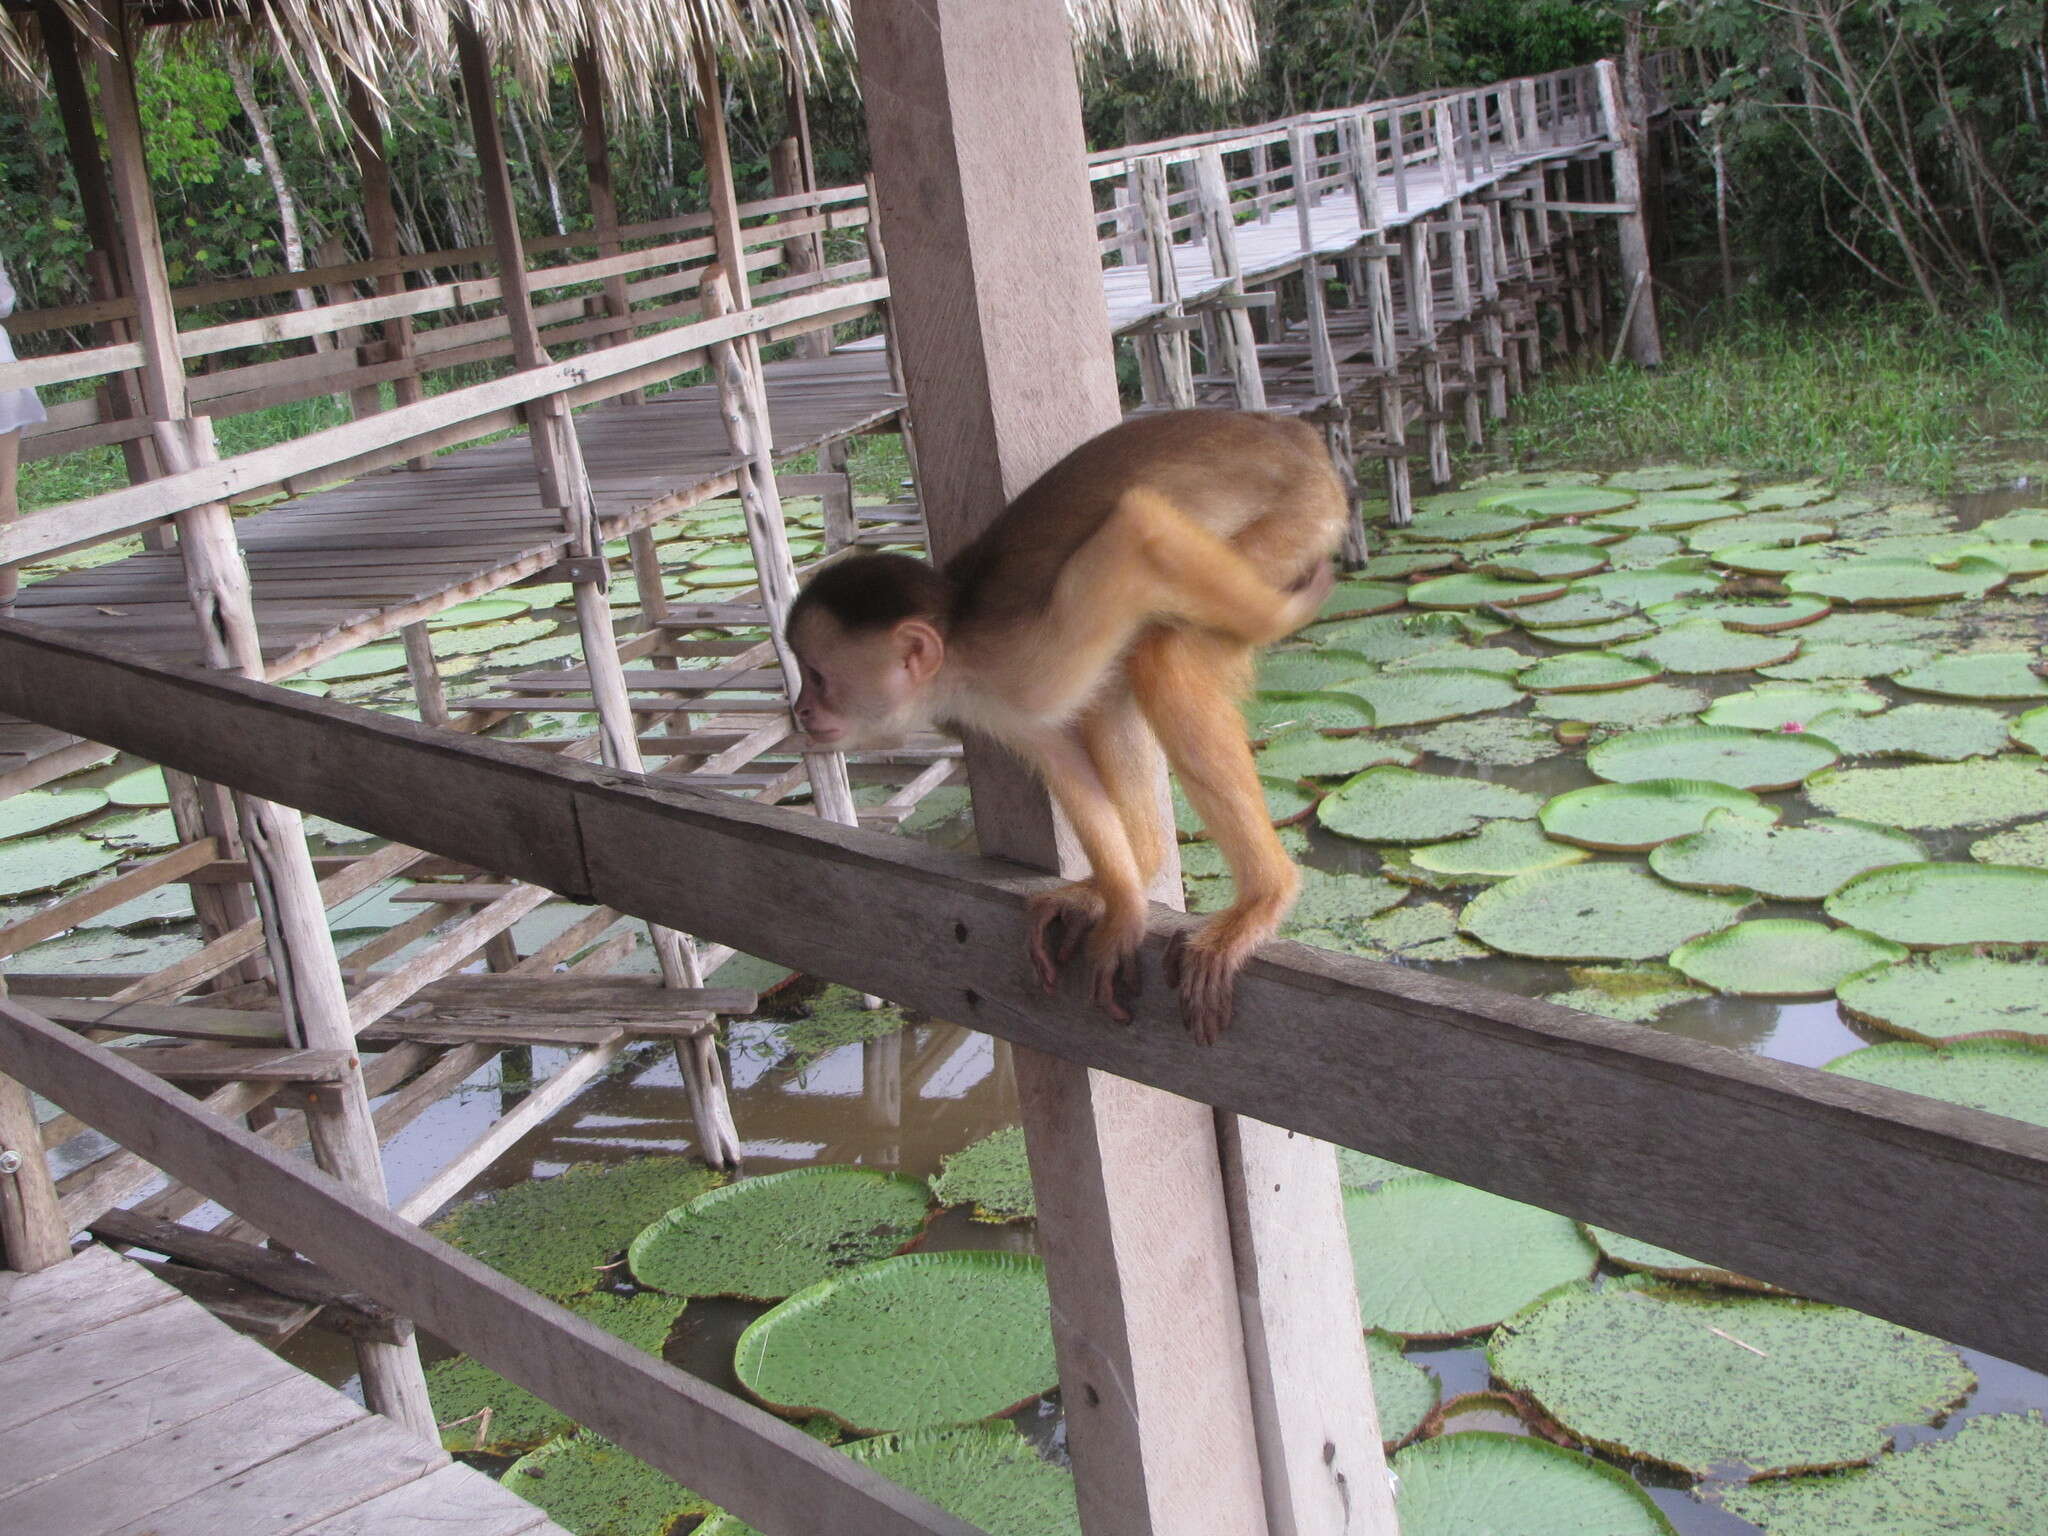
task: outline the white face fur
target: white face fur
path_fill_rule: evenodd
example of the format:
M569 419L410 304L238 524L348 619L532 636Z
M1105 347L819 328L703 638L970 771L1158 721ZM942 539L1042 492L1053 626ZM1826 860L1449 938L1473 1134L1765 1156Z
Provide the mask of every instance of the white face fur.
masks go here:
M828 613L814 608L802 614L789 636L802 670L802 689L794 711L799 725L820 745L843 751L876 750L899 744L905 737L933 729L934 683L944 658L944 641L934 626L922 620L905 620L891 627L851 635Z

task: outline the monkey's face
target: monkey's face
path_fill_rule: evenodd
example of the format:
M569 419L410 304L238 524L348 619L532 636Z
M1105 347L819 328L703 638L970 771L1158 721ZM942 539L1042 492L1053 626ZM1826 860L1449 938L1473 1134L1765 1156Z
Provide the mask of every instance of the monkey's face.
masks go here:
M850 632L827 612L814 609L801 614L789 635L802 671L802 688L794 710L798 725L820 745L843 751L875 750L896 745L909 735L932 728L933 685L944 656L944 640L933 625L921 619L904 620L890 627Z

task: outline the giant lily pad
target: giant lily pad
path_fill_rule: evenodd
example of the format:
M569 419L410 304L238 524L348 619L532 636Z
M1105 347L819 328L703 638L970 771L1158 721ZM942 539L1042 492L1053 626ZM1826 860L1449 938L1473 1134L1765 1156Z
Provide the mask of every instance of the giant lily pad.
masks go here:
M1360 653L1343 649L1318 647L1271 652L1261 659L1257 668L1257 684L1262 689L1284 692L1310 692L1339 687L1353 679L1368 675L1377 670L1376 665Z
M1971 857L1982 863L2048 868L2048 819L2013 827L2004 832L1973 842L1970 848Z
M1244 713L1249 735L1255 740L1266 740L1300 728L1339 731L1357 731L1371 728L1375 722L1371 706L1354 694L1329 691L1309 692L1259 692L1246 704Z
M1648 859L1652 870L1666 881L1691 888L1724 891L1752 891L1759 895L1784 900L1821 900L1866 870L1925 860L1925 849L1912 837L1892 829L1855 821L1821 818L1792 827L1762 824L1734 814L1711 813L1700 832L1655 848Z
M1396 673L1407 671L1479 671L1502 677L1511 677L1533 664L1537 658L1505 646L1487 647L1455 646L1390 663L1386 670Z
M1917 863L1879 869L1854 878L1825 901L1828 916L1919 950L1959 944L2048 944L2048 870L1971 864Z
M2037 754L2048 756L2048 705L2022 713L2011 725L2011 739L2017 744Z
M1593 543L1532 543L1494 556L1477 567L1481 573L1522 581L1569 581L1604 569L1609 558Z
M1427 609L1465 609L1483 607L1511 607L1542 602L1559 597L1566 591L1566 582L1510 579L1473 572L1465 572L1424 580L1409 587L1407 597L1411 606Z
M1610 513L1633 504L1637 498L1630 493L1593 487L1550 486L1531 488L1512 488L1488 494L1482 501L1481 506L1524 512L1536 518L1547 519Z
M1035 1217L1035 1202L1022 1127L1008 1125L941 1159L940 1173L930 1180L933 1196L942 1206L971 1205L974 1220L998 1223L1026 1220Z
M1826 1071L2042 1126L2048 1126L2048 1044L2034 1038L1956 1039L1937 1045L1895 1040L1854 1051L1827 1064Z
M1345 1190L1344 1198L1361 1314L1366 1326L1411 1338L1449 1338L1483 1331L1550 1288L1588 1275L1598 1256L1570 1219L1432 1175L1419 1174L1393 1180L1374 1190Z
M1633 617L1607 623L1551 629L1532 629L1530 633L1553 645L1571 648L1604 649L1627 642L1646 638L1656 633L1659 626L1645 618Z
M1736 471L1723 468L1680 465L1665 465L1618 472L1608 476L1605 483L1610 486L1644 492L1662 492L1685 491L1695 495L1709 494L1701 488L1714 487L1716 494L1733 494Z
M47 830L89 815L109 804L105 791L89 788L60 788L35 790L0 801L0 840L11 839Z
M1574 966L1568 971L1576 986L1564 992L1547 995L1546 1000L1556 1005L1632 1023L1650 1023L1671 1007L1712 995L1663 964L1623 966Z
M1303 931L1295 927L1293 919L1281 929L1283 935L1343 952L1388 962L1414 964L1452 963L1485 957L1486 950L1457 933L1457 912L1442 903L1426 902L1394 908L1334 934L1326 930ZM1461 877L1440 877L1455 882ZM1383 867L1393 873L1391 863Z
M1964 1532L2011 1533L2048 1529L2048 1428L2038 1412L1978 1416L1967 1421L1952 1439L1924 1443L1879 1459L1874 1465L1829 1476L1762 1481L1726 1491L1721 1502L1729 1512L1759 1525L1771 1536L1849 1536L1854 1533L1889 1536L1951 1536Z
M751 1323L738 1339L734 1365L740 1379L759 1399L780 1410L827 1414L856 1430L919 1429L974 1422L1007 1412L1056 1385L1047 1293L1041 1261L1022 1255L982 1251L907 1254L863 1266L799 1292Z
M77 832L12 840L0 845L0 898L11 898L50 890L115 863L120 852Z
M1853 757L1905 757L1947 762L1997 755L2006 744L2007 718L1992 710L1970 706L1911 704L1867 716L1838 711L1816 716L1810 722L1812 730L1835 745L1843 755Z
M1562 960L1659 960L1682 943L1735 922L1750 904L1746 897L1678 890L1631 864L1591 863L1518 875L1478 895L1464 908L1460 927L1491 948L1507 954Z
M1533 824L1519 819L1490 822L1470 837L1414 848L1408 856L1413 864L1432 873L1495 881L1534 871L1586 862L1589 856L1585 850L1551 841Z
M627 1253L634 1278L644 1286L684 1296L733 1296L754 1300L781 1299L836 1272L899 1251L920 1236L929 1212L929 1193L922 1181L861 1168L820 1164L714 1188L668 1213L636 1235Z
M1832 605L1824 598L1798 593L1783 597L1722 597L1716 594L1700 594L1654 605L1646 614L1661 625L1680 623L1690 619L1713 620L1731 629L1755 633L1772 633L1816 623L1832 611Z
M1655 663L1598 650L1548 657L1519 672L1516 685L1531 693L1564 693L1597 692L1638 686L1658 678L1663 669Z
M1390 1447L1407 1442L1417 1434L1437 1407L1442 1388L1433 1375L1404 1358L1398 1339L1379 1330L1368 1330L1365 1334L1367 1361L1382 1444Z
M1687 535L1686 546L1696 552L1710 554L1719 549L1742 545L1786 547L1824 541L1834 534L1831 524L1778 517L1741 517L1727 519L1698 528Z
M1368 559L1360 574L1368 582L1377 584L1399 582L1416 575L1452 569L1460 563L1456 552L1446 549L1398 549L1377 554Z
M1847 645L1807 645L1793 661L1762 669L1763 675L1784 680L1859 679L1885 676L1919 666L1931 659L1933 653L1917 647L1873 644Z
M1467 636L1458 616L1447 613L1418 613L1370 617L1354 621L1316 626L1309 634L1318 646L1339 648L1379 664L1461 643Z
M303 674L310 679L331 682L385 675L402 670L406 664L405 649L397 641L360 647L317 663Z
M1300 780L1350 776L1374 766L1388 765L1413 766L1420 754L1410 748L1367 735L1329 737L1306 727L1281 734L1256 752L1255 759L1261 777Z
M1344 619L1380 614L1402 607L1406 601L1406 588L1399 583L1359 580L1348 580L1338 584L1318 612L1319 619Z
M1607 600L1644 608L1673 601L1683 596L1713 591L1720 587L1720 579L1716 574L1691 569L1692 562L1679 561L1666 566L1637 570L1621 570L1585 578L1573 586L1574 593L1587 592Z
M1536 813L1539 801L1527 793L1487 781L1422 773L1399 767L1367 769L1324 798L1317 807L1317 818L1328 831L1363 841L1426 843L1464 835L1490 819L1528 818Z
M1591 724L1623 728L1659 725L1694 715L1707 707L1707 696L1692 689L1665 683L1652 683L1640 687L1595 694L1579 694L1536 698L1531 713L1551 719L1576 720Z
M1301 894L1281 929L1284 936L1339 952L1379 955L1381 947L1373 938L1373 919L1404 902L1409 892L1401 885L1377 875L1334 874L1311 867L1302 869Z
M1409 526L1401 531L1402 538L1416 542L1441 542L1456 543L1479 539L1495 539L1522 532L1531 525L1534 518L1500 510L1440 510L1418 511Z
M1764 1475L1872 1462L1886 1447L1895 1424L1928 1421L1969 1393L1976 1379L1954 1352L1938 1341L1844 1308L1788 1298L1724 1295L1630 1275L1598 1289L1573 1284L1509 1320L1488 1345L1494 1375L1532 1396L1577 1438L1624 1456L1668 1465L1697 1476L1730 1462Z
M1563 595L1543 602L1517 606L1507 610L1506 617L1529 629L1547 632L1566 629L1609 625L1633 617L1636 612L1634 604L1607 598L1576 585Z
M1399 1482L1397 1512L1402 1536L1472 1536L1496 1532L1536 1536L1673 1536L1674 1528L1640 1487L1624 1473L1588 1456L1529 1436L1485 1430L1469 1430L1430 1438L1401 1452L1391 1463Z
M1731 995L1799 998L1828 996L1848 978L1904 958L1906 947L1858 930L1793 919L1765 919L1743 922L1680 946L1669 956L1669 964L1699 983Z
M1520 696L1514 683L1494 673L1469 669L1439 670L1416 667L1353 680L1345 692L1366 701L1379 728L1428 724L1500 709L1517 702Z
M2009 757L1891 768L1837 769L1814 775L1803 787L1803 793L1816 807L1833 814L1893 826L1928 830L1993 825L2048 812L2048 764Z
M133 770L120 776L105 786L106 797L112 804L128 807L160 807L169 805L169 792L161 769L151 766Z
M1939 569L1925 562L1880 557L1839 561L1819 570L1797 571L1787 575L1785 584L1789 590L1827 597L1848 607L1949 600L1969 595L1974 585L1968 577Z
M1716 699L1701 718L1704 725L1774 732L1795 726L1802 727L1824 715L1831 716L1844 712L1872 714L1885 709L1885 698L1862 687L1774 682Z
M1992 700L2023 700L2048 698L2048 680L2031 672L2032 658L2023 653L1987 652L1945 656L1893 678L1900 687L1913 691L1955 697Z
M1665 1279L1715 1285L1744 1290L1773 1291L1777 1288L1669 1249L1596 1226L1588 1225L1584 1229L1601 1250L1604 1257L1619 1267Z
M445 1241L534 1290L560 1298L589 1291L605 1278L601 1268L653 1219L723 1182L723 1176L683 1157L647 1157L616 1164L578 1163L554 1178L521 1182L455 1208L431 1229Z
M1937 950L1845 983L1837 992L1838 1007L1847 1016L1917 1041L1938 1042L1979 1035L2048 1036L2048 957L2024 951L1981 950L1968 946Z
M1778 812L1747 791L1710 781L1666 779L1589 786L1554 797L1542 807L1538 818L1546 834L1580 846L1605 851L1642 851L1701 830L1708 816L1719 809L1759 822L1776 821Z
M1493 718L1447 723L1408 738L1406 744L1438 756L1489 766L1524 766L1559 754L1563 750L1550 727L1527 718Z
M1670 778L1704 780L1754 791L1787 790L1838 759L1832 744L1814 735L1759 732L1702 725L1630 733L1598 744L1587 752L1587 767L1600 778L1618 783Z
M1626 654L1652 660L1671 672L1692 675L1746 671L1787 661L1798 653L1801 642L1786 635L1754 633L1734 630L1712 620L1694 620L1668 628L1653 638L1628 646Z
M1726 502L1691 496L1662 496L1644 499L1635 506L1599 515L1598 520L1603 526L1625 528L1641 532L1685 530L1713 521L1732 518L1740 513L1740 509Z
M713 1509L708 1501L598 1436L584 1433L547 1442L512 1465L501 1480L503 1486L541 1509L556 1525L583 1536L664 1536L680 1522Z

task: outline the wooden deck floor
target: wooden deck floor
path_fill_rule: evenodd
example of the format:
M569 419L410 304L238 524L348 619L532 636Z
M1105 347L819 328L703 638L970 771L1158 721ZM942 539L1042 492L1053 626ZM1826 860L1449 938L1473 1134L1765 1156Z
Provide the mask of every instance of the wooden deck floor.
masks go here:
M97 1245L67 1262L29 1277L0 1270L0 1531L23 1536L567 1536L538 1509L244 1338L139 1266Z

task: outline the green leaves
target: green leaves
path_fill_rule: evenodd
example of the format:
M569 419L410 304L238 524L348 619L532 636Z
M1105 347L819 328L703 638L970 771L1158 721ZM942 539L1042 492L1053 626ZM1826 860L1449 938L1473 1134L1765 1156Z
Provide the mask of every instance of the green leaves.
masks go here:
M1824 907L1831 918L1917 949L1959 944L2048 944L2048 870L2007 866L1922 862L1875 870L1855 878L1827 899Z
M1519 875L1480 894L1465 907L1460 926L1489 947L1508 954L1559 960L1660 960L1683 942L1733 923L1749 905L1748 898L1677 890L1629 864L1594 863Z
M1420 773L1399 766L1368 769L1322 799L1316 815L1326 830L1358 840L1409 843L1434 842L1468 833L1490 818L1529 818L1539 805L1535 797L1521 791L1483 781Z
M1852 928L1831 928L1824 924L1792 919L1746 921L1679 946L1668 959L1673 967L1702 984L1731 995L1782 997L1824 997L1848 978L1906 957L1905 947Z
M1479 1533L1508 1532L1524 1536L1673 1536L1673 1528L1651 1500L1628 1476L1585 1455L1529 1437L1481 1430L1444 1435L1404 1449L1391 1463L1399 1482L1397 1511L1403 1536L1475 1536Z

